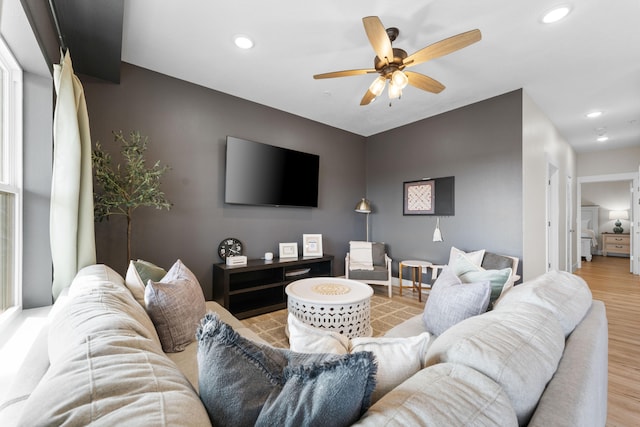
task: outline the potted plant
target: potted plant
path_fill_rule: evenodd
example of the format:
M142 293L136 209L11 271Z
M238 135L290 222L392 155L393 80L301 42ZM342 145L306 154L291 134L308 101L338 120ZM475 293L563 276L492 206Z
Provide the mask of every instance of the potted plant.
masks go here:
M98 191L94 191L94 213L96 221L101 221L111 215L124 215L127 220L126 236L127 240L127 260L131 260L131 240L132 216L135 209L141 206L150 206L159 209L170 209L172 205L166 198L160 187L160 179L169 168L167 165L161 166L158 160L150 169L146 165L144 154L147 149L148 137L140 135L138 131L131 132L128 140L124 137L122 131L113 132L114 141L121 144L121 153L125 164L113 167L111 155L103 150L100 143L96 141L96 146L92 153L92 160Z

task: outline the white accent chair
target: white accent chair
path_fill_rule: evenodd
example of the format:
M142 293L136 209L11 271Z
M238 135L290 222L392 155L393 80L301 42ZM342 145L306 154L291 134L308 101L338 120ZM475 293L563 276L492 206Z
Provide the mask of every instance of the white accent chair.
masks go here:
M347 252L345 259L345 278L358 281L372 285L384 285L388 287L389 298L392 298L392 259L386 254L386 247L384 243L371 242L371 249L370 268L359 268L363 266L362 259L352 259L351 254L353 251L354 245L358 245L361 249L363 242L350 242L350 252ZM362 254L359 249L358 253ZM368 262L363 263L368 265Z

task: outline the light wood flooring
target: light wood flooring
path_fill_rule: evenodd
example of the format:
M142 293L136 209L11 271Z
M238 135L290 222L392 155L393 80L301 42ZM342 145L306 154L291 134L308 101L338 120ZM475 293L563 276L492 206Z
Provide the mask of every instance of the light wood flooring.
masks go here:
M640 426L640 277L629 273L629 258L594 256L592 262L582 262L582 268L574 272L586 280L592 290L593 298L604 301L606 307L609 326L609 361L608 410L607 427Z

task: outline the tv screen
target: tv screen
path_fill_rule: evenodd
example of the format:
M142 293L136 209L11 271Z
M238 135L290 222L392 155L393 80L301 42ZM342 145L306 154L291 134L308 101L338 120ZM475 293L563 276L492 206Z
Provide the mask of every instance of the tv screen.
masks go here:
M227 136L226 153L225 196L225 203L233 204L279 206L318 207L319 156L312 154L255 142Z

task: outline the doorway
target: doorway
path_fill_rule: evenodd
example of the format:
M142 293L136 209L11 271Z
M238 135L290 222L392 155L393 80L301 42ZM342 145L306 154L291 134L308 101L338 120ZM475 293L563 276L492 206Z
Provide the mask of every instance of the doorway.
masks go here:
M628 211L629 220L626 224L624 233L629 233L630 246L629 263L629 271L636 275L640 274L639 262L640 248L639 228L632 225L637 224L640 217L640 197L638 193L639 178L639 174L633 173L616 174L582 177L578 178L577 193L577 224L580 225L582 221L581 214L581 208L583 197L583 185L612 183L627 189L628 193L623 192L613 203L610 199L605 199L607 206L601 206L603 211L608 212L611 210L624 210ZM580 243L581 233L575 233L576 237L577 247L580 248ZM577 269L582 267L582 258L578 256ZM601 224L605 221L610 221L608 217L601 220ZM601 241L598 250L602 250Z

